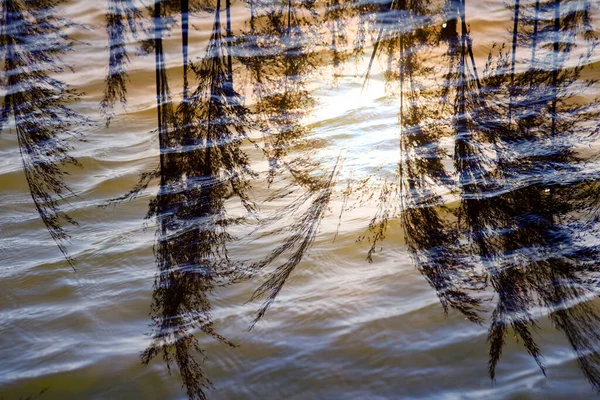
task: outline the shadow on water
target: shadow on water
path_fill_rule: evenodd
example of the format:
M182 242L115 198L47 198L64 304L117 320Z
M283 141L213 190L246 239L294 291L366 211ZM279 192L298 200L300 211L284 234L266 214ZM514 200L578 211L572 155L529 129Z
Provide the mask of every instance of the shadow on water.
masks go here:
M488 327L489 376L493 379L510 331L519 339L545 375L544 359L537 340L538 321L545 316L566 336L581 370L594 389L600 392L600 313L592 303L600 286L597 157L584 155L583 146L598 137L599 104L583 94L596 83L584 77L598 44L589 0L515 1L505 4L512 17L510 41L493 45L485 65L477 65L466 0L420 1L288 0L284 1L250 0L243 4L243 24L233 17L231 0L196 1L156 0L150 8L131 0L108 0L106 18L109 49L108 69L100 109L108 126L118 102L126 106L130 40L139 41L141 50L154 55L159 163L155 170L142 175L136 187L113 203L133 198L155 181L160 187L147 212L157 225L154 249L157 267L151 305L151 342L140 358L145 365L160 355L169 369L176 364L189 399L205 399L211 384L203 368L204 352L196 335L201 332L228 346L236 345L217 332L212 319L211 293L217 288L262 278L250 300L262 300L250 328L260 321L311 248L334 200L367 195L378 201L366 230L370 245L366 259L373 263L393 220L398 220L413 263L437 295L445 313L459 312L471 322ZM65 165L76 163L67 137L80 135L73 127L88 123L67 106L81 96L56 77L66 69L59 58L74 42L60 33L73 24L56 16L57 1L2 0L1 5L0 46L4 67L0 81L4 95L0 124L15 129L33 202L48 230L67 260L65 223L75 223L62 209L62 202L71 194L63 179ZM308 120L320 104L314 94L314 81L335 86L349 64L364 65L364 89L380 60L387 91L398 101L397 164L392 176L377 187L360 185L337 188L344 174L345 148L326 161L317 156L322 145ZM173 96L170 88L164 37L181 35L181 95ZM232 244L254 247L256 236L275 238L277 244L259 259L240 259L230 253ZM189 48L189 30L198 16L213 18L211 34L203 50ZM251 168L251 157L262 157L267 166L263 172Z

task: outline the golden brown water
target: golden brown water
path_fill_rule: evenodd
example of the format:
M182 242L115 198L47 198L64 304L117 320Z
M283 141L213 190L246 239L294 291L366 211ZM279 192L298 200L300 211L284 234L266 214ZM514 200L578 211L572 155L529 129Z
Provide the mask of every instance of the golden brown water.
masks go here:
M215 388L206 392L211 399L539 399L585 399L597 396L577 361L600 350L587 324L579 333L591 339L576 352L562 330L547 317L561 309L575 309L580 304L599 307L591 289L547 307L536 305L529 308L539 327L532 330L546 369L546 378L511 326L492 382L488 373L489 350L488 331L498 292L511 292L489 277L487 289L475 292L487 317L478 325L451 307L446 315L436 292L415 260L405 228L409 208L437 209L447 222L457 220L453 214L469 197L465 185L455 191L447 185L433 185L441 201L435 204L406 206L401 188L391 186L390 196L382 196L382 188L398 183L398 167L406 157L400 149L400 94L409 92L387 77L388 57L376 57L366 85L364 80L378 29L372 28L363 52L334 69L329 61L312 67L303 77L306 91L317 104L296 119L307 133L283 145L289 147L281 164L311 161L319 165L303 178L337 175L319 225L314 241L263 318L247 331L263 301L249 301L256 289L285 259L274 262L248 280L216 288L210 295L214 329L238 347L232 347L193 329L205 356L194 355ZM98 207L134 188L141 174L159 166L154 50L140 56L131 37L127 106L116 105L111 125L106 127L100 113L108 61L108 41L105 29L106 2L71 1L56 7L60 14L80 25L65 30L79 40L64 59L75 70L59 76L85 95L71 107L96 123L81 128L85 142L75 142L72 154L83 168L69 167L66 179L75 195L66 210L81 226L69 228L71 240L66 249L75 260L76 272L69 266L37 214L24 173L13 119L0 136L0 369L0 398L13 399L35 395L48 388L39 398L148 399L187 398L176 362L169 372L160 354L145 366L139 356L151 343L150 310L157 267L153 247L158 236L155 218L145 220L149 202L158 195L157 180L135 198L107 208ZM258 205L258 221L279 212L275 227L289 227L303 214L283 208L308 189L283 172L268 186L269 162L263 152L263 132L255 125L240 146L257 176L251 179L249 194ZM588 130L575 130L567 140L589 163L570 170L554 166L571 160L546 161L543 168L513 174L491 197L541 184L553 188L578 184L597 185L596 139L592 132L598 121L591 110L579 110ZM505 43L510 55L513 11L502 1L466 1L466 13L475 60L481 73L494 43ZM552 280L550 286L582 284L585 279L596 282L597 254L571 256L570 250L584 242L594 249L598 242L596 226L586 230L578 226L571 240L553 242L537 254L527 253L533 246L524 238L519 250L506 245L503 251L531 261L538 258L553 259L567 253L576 265L592 265L571 281ZM262 235L261 226L253 217L246 223L232 226L228 252L232 260L260 260L285 240L285 234ZM181 101L182 63L179 27L175 24L163 44L171 93L176 104ZM214 10L191 15L190 60L200 63L213 28ZM592 102L600 93L595 82L584 92L575 86L588 78L597 78L598 51L584 60L586 67L573 83L577 97L564 102ZM253 81L242 56L234 58L234 83L251 110L259 103L253 95ZM428 53L425 61L437 67L424 81L429 88L444 85L445 49L441 43ZM232 27L236 36L249 30L249 4L235 1L232 6ZM443 151L442 163L458 182L453 155L457 135L447 134L436 139ZM376 244L371 263L366 261L377 224L381 209L390 209L384 240ZM246 214L235 195L224 199L230 217ZM350 44L359 24L357 17L341 15L336 20L346 20ZM582 220L593 220L598 211L592 207L567 212ZM292 197L269 199L277 189L291 183ZM430 106L454 103L436 93L423 101ZM424 24L439 30L445 19L440 13ZM598 4L590 2L593 28L598 28ZM407 28L396 20L390 24L393 36ZM575 65L582 51L574 50L565 65ZM464 231L456 246L470 248ZM202 79L190 73L190 88L195 88ZM258 60L266 56L267 46L258 49ZM517 74L526 70L525 60L517 66ZM526 150L528 157L538 149L535 144ZM489 118L472 111L473 120ZM538 276L528 270L533 287ZM417 231L430 232L429 226L417 226ZM519 60L528 57L526 50L519 51ZM480 254L480 266L490 261ZM436 114L421 117L436 120Z

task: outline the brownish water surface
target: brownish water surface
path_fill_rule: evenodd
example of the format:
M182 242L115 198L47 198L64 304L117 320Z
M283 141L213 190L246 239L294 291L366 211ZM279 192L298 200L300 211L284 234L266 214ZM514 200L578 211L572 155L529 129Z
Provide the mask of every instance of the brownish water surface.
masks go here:
M596 1L520 1L515 34L515 1L288 2L255 0L201 4L190 14L188 83L191 108L179 107L170 120L169 108L185 106L180 2L162 2L161 22L171 21L161 33L163 65L156 64L157 21L140 1L139 33L122 36L129 53L126 106L116 100L109 126L101 110L109 64L108 8L128 1L65 1L49 11L74 23L45 34L66 33L76 40L62 59L75 71L51 71L45 62L10 63L44 41L21 27L44 24L27 13L36 1L1 0L2 97L13 101L0 143L0 399L16 399L42 393L40 399L180 399L207 396L212 399L592 399L600 386L600 308L598 148L598 66L600 55L595 47L600 12ZM69 138L69 154L82 165L62 167L71 192L59 205L79 226L64 223L71 241L54 241L34 203L22 160L34 146L58 146L35 135L47 123L51 135L62 135L54 114L43 120L27 108L18 122L19 99L47 113L46 103L29 95L38 77L22 78L38 68L66 82L82 96L65 104L90 122L64 117L85 141ZM153 171L154 179L135 196L110 203L136 187L142 174ZM36 154L34 163L47 171L61 154ZM157 108L157 83L167 80L171 98ZM74 270L55 244L59 243L73 259ZM248 330L267 300L266 313ZM157 112L167 121L158 129ZM163 355L171 355L170 375Z

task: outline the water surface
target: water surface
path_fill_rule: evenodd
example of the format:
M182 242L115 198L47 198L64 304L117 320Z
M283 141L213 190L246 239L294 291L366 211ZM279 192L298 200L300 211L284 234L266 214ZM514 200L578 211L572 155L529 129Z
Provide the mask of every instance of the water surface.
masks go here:
M460 399L595 398L600 388L598 166L598 5L591 1L278 1L160 1L110 0L99 2L1 0L0 33L2 117L0 156L0 391L0 398L125 398Z

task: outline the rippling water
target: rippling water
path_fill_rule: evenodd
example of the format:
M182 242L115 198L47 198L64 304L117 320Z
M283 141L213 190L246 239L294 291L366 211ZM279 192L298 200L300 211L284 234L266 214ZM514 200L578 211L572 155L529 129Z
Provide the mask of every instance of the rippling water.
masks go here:
M598 5L591 1L288 1L165 1L107 0L99 2L0 0L1 115L0 158L0 398L152 398L273 399L438 398L457 399L594 398L600 388L599 219L598 150Z

